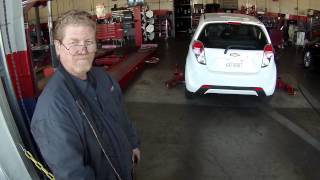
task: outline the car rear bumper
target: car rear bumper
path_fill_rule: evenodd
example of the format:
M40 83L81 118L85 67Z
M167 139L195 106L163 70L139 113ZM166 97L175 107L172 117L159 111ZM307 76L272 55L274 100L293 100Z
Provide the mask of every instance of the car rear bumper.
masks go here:
M202 94L212 93L225 94L239 94L246 95L265 96L269 96L273 94L275 90L277 75L275 63L271 63L268 67L263 68L257 73L233 73L213 72L208 70L205 65L198 65L194 68L195 64L188 65L189 62L187 61L185 72L185 77L186 89L191 92Z
M207 85L203 85L195 92L198 94L216 93L221 94L236 94L251 95L262 96L266 96L266 94L264 90L262 88L258 87L245 87L229 86L225 86Z

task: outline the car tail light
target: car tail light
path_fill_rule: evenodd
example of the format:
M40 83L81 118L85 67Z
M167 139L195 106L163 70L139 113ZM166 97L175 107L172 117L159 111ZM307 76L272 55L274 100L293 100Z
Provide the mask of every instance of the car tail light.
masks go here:
M212 86L210 85L202 85L201 88L204 89L211 89Z
M205 55L204 46L202 42L200 41L194 41L193 45L192 46L193 53L194 53L198 62L199 63L205 65L206 63Z
M263 91L263 88L259 87L256 87L255 90L258 91Z
M271 59L274 55L274 50L271 44L267 44L266 46L265 44L263 58L261 67L267 67L270 63Z

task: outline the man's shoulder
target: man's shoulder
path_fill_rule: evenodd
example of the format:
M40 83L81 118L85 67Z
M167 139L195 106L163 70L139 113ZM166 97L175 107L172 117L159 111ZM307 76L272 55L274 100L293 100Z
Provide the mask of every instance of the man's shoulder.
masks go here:
M38 99L37 102L32 118L31 123L31 129L34 129L39 123L43 125L44 126L51 124L61 123L65 123L70 122L66 119L68 119L70 112L73 112L69 109L71 109L75 106L70 97L68 97L68 93L62 90L61 86L60 87L54 86L53 85L62 85L64 84L57 83L53 83L53 81L48 83L45 89L41 94Z
M36 110L38 109L42 109L43 110L53 108L53 106L63 105L68 103L67 101L71 98L68 98L68 94L69 94L67 91L66 85L59 71L57 71L51 78L40 95L37 101Z
M56 71L54 75L52 77L48 82L40 96L48 98L51 97L56 97L60 95L65 95L67 90L65 81L64 81L63 77L59 71Z

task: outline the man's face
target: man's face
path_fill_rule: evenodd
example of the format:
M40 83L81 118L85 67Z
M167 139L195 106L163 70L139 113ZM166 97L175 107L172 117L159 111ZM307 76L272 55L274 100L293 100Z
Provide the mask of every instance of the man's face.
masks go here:
M60 61L64 68L71 74L81 79L86 79L86 73L91 69L95 54L96 51L95 32L93 28L89 26L81 25L69 25L64 28L64 39L60 42L55 40L55 45L57 54L60 58Z

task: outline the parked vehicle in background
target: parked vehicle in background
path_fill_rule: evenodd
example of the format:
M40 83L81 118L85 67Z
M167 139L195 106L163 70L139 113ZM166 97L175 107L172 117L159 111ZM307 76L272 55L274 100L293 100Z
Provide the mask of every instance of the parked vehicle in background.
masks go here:
M186 85L185 94L187 98L191 97L195 94L206 94L210 93L229 94L237 94L261 96L272 96L275 90L277 75L276 65L274 59L274 49L271 43L271 40L265 27L259 20L254 17L240 14L220 13L209 13L201 16L199 24L190 43L186 60L185 73L185 81Z
M303 56L303 64L305 68L313 69L316 65L319 65L320 55L320 38L316 38L316 39L305 44Z

